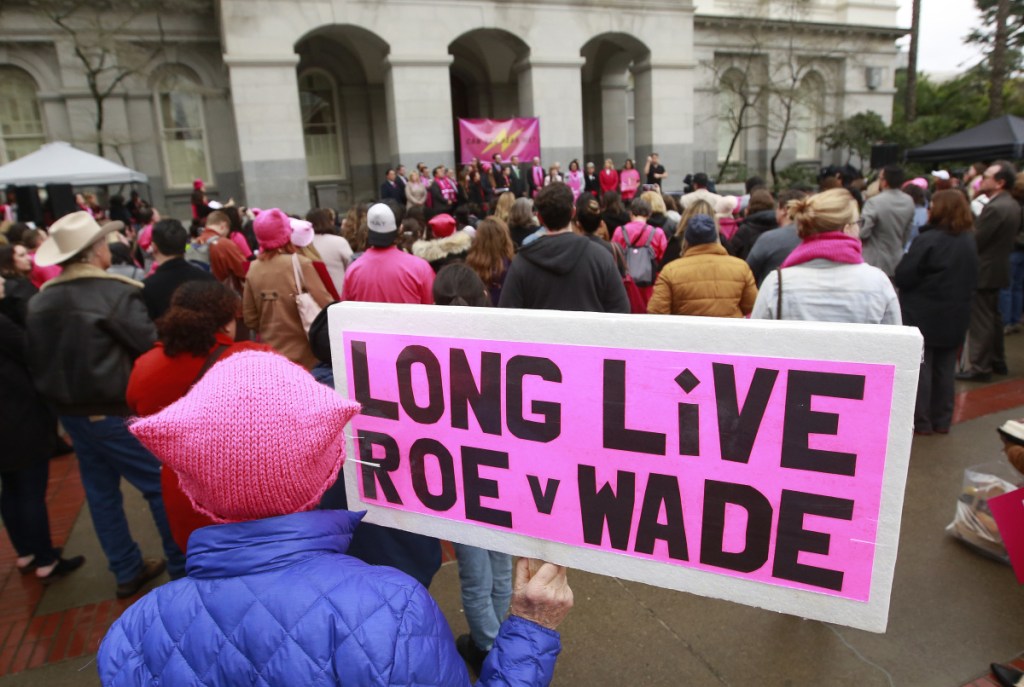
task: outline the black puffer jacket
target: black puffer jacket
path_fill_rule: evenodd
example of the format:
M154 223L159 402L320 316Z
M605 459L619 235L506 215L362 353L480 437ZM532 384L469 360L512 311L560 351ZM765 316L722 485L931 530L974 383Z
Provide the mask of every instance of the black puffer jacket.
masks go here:
M56 417L39 396L34 387L27 366L25 332L11 319L0 312L0 436L4 437L3 450L0 450L0 471L14 471L29 467L38 461L48 460L54 447L56 434Z
M141 294L141 284L85 264L76 264L66 268L61 276L47 283L42 291L30 301L27 323L29 362L36 388L63 415L126 415L130 412L125 401L125 391L134 360L152 347L156 339L155 327L149 318Z
M530 242L521 249L510 265L500 297L499 307L580 311L629 313L630 306L621 277L610 252L597 243L577 234L564 233L543 236Z
M730 240L727 247L730 254L745 260L759 236L768 231L778 227L776 213L773 209L758 212L750 215L740 222L737 230Z

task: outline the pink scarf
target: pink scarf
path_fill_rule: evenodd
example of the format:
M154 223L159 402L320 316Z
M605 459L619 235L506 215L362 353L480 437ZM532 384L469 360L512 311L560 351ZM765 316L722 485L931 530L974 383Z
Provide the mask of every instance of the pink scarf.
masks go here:
M780 266L784 268L802 264L815 259L824 259L838 263L853 264L863 264L861 241L840 231L821 233L805 238L801 244L793 251Z

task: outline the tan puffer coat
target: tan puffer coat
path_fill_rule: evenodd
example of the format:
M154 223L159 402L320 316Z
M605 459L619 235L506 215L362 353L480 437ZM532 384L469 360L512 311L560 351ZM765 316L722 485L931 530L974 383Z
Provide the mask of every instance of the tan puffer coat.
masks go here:
M729 255L719 242L688 247L682 257L667 264L656 280L653 295L648 305L648 313L724 317L743 317L751 312L758 293L753 274L745 261Z

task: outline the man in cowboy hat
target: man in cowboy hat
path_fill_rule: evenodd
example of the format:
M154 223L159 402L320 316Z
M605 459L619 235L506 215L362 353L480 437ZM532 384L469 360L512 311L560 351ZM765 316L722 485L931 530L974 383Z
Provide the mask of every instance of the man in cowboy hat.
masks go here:
M38 249L35 259L39 266L62 265L63 274L47 283L30 303L26 326L29 345L29 362L37 389L58 409L62 424L72 438L87 500L97 535L117 582L117 597L130 597L169 567L173 577L184 573L184 556L173 541L162 499L159 462L129 433L124 420L130 414L124 396L134 359L151 348L157 336L141 296L142 283L106 272L112 261L106 236L123 226L120 221L100 226L87 212L76 212L59 219L50 229L50 236ZM119 485L123 477L140 490L147 500L162 539L166 560L144 559L128 528Z

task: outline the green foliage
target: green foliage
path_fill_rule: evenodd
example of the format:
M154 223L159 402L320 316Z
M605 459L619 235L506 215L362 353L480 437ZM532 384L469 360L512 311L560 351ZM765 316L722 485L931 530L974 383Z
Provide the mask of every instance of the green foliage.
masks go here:
M819 139L829 150L838 150L845 153L846 163L850 163L852 158L856 156L862 160L869 159L872 145L885 141L889 136L889 128L878 113L871 111L854 114L848 118L827 126Z
M783 189L801 188L814 189L818 188L818 182L817 178L819 171L818 165L803 163L793 163L777 173L774 186L776 190Z
M1008 63L1011 67L1011 71L1019 69L1021 65L1021 50L1024 46L1024 0L1010 0L1010 8L1007 25L1008 33ZM995 39L996 16L998 0L975 0L976 7L982 14L982 22L980 27L974 30L966 37L966 42L982 46L990 53Z
M904 111L906 80L905 72L899 72L896 79L897 93L894 99L893 124L886 127L880 117L874 112L859 113L828 126L820 140L829 150L839 150L850 156L854 153L864 161L870 154L871 145L878 143L895 143L908 150L987 122L989 75L983 64L967 71L953 79L937 83L921 73L917 86L917 119L907 123ZM1004 86L1005 112L1024 118L1024 78L1008 78Z

